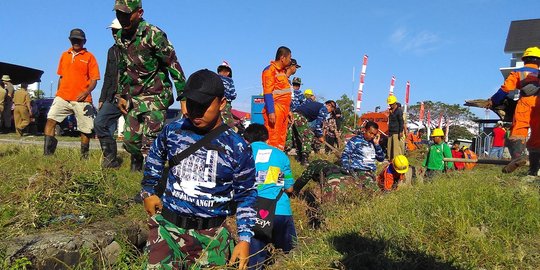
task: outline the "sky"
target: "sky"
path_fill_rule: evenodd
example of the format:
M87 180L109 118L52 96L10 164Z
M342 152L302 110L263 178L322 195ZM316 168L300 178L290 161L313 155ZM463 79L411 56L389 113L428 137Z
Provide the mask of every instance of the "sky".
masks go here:
M411 83L410 104L425 100L440 101L452 104L462 104L465 99L488 98L497 90L504 80L498 68L510 66L510 55L503 52L510 23L514 20L535 19L540 17L540 9L506 0L403 1L323 0L298 1L294 0L251 1L243 0L218 1L212 0L143 0L144 18L164 31L174 46L181 65L187 76L204 67L213 70L225 59L232 67L238 97L233 103L233 108L250 111L251 96L261 94L261 72L275 56L276 49L282 45L291 48L293 57L302 66L295 75L303 79L302 89L312 89L319 100L338 99L344 94L355 101L363 54L369 56L361 112L373 111L376 106L385 107L392 75L396 77L395 94L400 102L404 101L406 81ZM108 26L114 17L113 0L73 1L57 0L0 0L0 30L3 38L0 44L0 61L31 67L43 70L41 88L49 97L51 87L56 90L58 77L56 71L61 53L70 47L68 36L71 29L80 28L86 32L86 48L97 57L102 77L105 69L107 51L113 41ZM102 80L93 92L94 104L99 97ZM472 109L480 117L484 116L483 109Z

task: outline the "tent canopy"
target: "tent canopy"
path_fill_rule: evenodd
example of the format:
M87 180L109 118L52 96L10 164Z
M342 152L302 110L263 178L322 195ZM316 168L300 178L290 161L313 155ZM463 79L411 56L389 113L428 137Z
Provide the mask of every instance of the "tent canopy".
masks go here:
M5 75L9 75L12 83L15 85L23 83L31 84L37 82L41 82L41 76L45 73L41 70L31 68L23 66L16 65L8 63L0 62L0 76Z

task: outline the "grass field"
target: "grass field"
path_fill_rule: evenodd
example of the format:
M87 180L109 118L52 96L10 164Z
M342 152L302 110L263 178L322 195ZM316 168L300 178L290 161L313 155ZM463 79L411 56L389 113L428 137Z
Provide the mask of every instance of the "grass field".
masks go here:
M472 171L441 176L428 183L415 183L388 194L371 194L355 191L343 195L337 203L329 203L312 210L305 200L292 199L296 226L299 234L298 247L289 255L276 255L277 262L272 269L540 269L540 182L536 179L525 178L524 169L508 176L500 173L500 167L483 165ZM97 221L145 220L145 215L141 205L135 204L132 199L139 189L141 174L129 172L127 163L119 170L101 171L100 166L100 151L92 151L90 161L80 161L78 149L59 149L54 157L43 157L41 147L3 144L0 148L0 197L0 232L5 239L43 231L71 230ZM110 269L138 269L144 259L137 250L125 245L120 260ZM23 269L29 262L22 259L11 263L0 263L2 269ZM73 269L92 269L92 253ZM298 177L303 169L293 160L293 173ZM318 226L313 225L313 212L318 220ZM412 164L419 164L418 160L412 160ZM313 184L306 188L314 188Z

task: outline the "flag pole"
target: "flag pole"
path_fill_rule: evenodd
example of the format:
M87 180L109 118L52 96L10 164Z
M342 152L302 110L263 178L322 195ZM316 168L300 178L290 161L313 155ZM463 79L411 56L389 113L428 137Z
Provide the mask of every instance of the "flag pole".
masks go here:
M357 123L357 118L360 111L362 99L363 90L364 82L367 66L368 60L368 56L364 54L363 59L363 63L361 72L360 76L360 80L358 89L356 107L354 123L354 129L356 129Z

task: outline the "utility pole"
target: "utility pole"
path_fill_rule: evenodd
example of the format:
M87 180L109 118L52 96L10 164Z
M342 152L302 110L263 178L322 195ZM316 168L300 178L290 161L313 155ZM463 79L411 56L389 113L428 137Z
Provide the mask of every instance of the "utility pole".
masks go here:
M51 81L50 84L50 97L53 97L53 81Z

